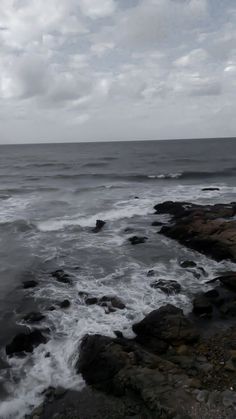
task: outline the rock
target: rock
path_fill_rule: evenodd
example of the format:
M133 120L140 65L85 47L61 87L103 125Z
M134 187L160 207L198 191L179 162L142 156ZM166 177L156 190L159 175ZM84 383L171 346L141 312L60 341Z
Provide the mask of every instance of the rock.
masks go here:
M193 301L193 313L200 316L203 315L208 315L212 314L213 308L211 304L207 298L203 295L198 295L200 296L195 297Z
M177 294L181 292L181 288L180 284L177 281L171 280L166 281L161 279L156 281L155 281L149 285L153 288L158 289L159 289L168 295L175 294Z
M202 188L202 191L220 191L220 188L216 187L209 187L205 188Z
M180 266L183 268L193 268L197 266L198 265L194 262L189 260L184 261L180 262Z
M183 343L191 343L197 341L199 337L199 335L192 323L185 317L182 310L171 305L168 304L158 309L153 311L145 317L142 321L138 323L133 325L133 331L136 333L138 337L142 337L147 340L150 338L156 338L168 344L175 345L179 345Z
M231 272L227 274L216 278L215 280L219 280L220 281L222 285L231 290L236 292L236 272Z
M126 234L130 234L134 232L134 229L130 227L128 227L124 229L124 233Z
M121 339L124 338L123 333L120 331L114 331L114 333L116 337Z
M180 355L188 355L189 351L189 347L186 345L180 345L176 350L177 354Z
M95 233L97 233L105 226L106 222L102 220L97 220L96 223L96 227L91 230Z
M163 222L155 221L154 222L153 221L151 225L154 226L158 226L156 227L163 226Z
M71 280L68 274L63 271L65 270L59 269L58 270L51 272L51 275L59 282L67 284L71 284Z
M27 314L22 318L25 320L25 321L30 323L39 322L45 318L45 315L41 314L43 313L37 312L31 312Z
M141 244L146 242L148 239L147 237L143 236L133 236L129 238L129 242L133 245Z
M94 297L89 297L85 299L86 306L87 305L93 305L98 303L98 298Z
M59 306L64 309L69 308L71 304L69 300L67 300L67 299L59 303Z
M236 393L234 391L226 390L222 392L222 395L223 405L228 408L228 407L232 406L236 406Z
M198 392L196 398L196 400L200 402L201 403L206 403L208 399L209 395L209 391L205 390L201 390L199 391Z
M28 330L30 331L23 333L21 333L15 336L11 343L6 346L6 353L9 357L10 356L21 354L24 352L33 352L34 347L35 347L41 344L45 344L47 342L47 338L44 336L40 330L36 330L32 331Z
M167 213L172 215L171 223L162 227L159 233L176 240L190 248L198 251L219 261L226 259L236 261L236 220L232 218L236 215L236 203L226 204L204 205L199 205L183 202L173 202L169 201L154 207L158 213Z
M34 280L28 280L23 282L23 287L24 289L28 289L36 287L38 284L38 282Z
M221 304L220 311L223 315L235 317L236 315L236 301L231 301L233 302L228 302L222 305Z
M125 304L117 297L113 296L105 296L100 299L99 298L99 303L101 306L104 302L106 305L109 304L113 307L119 309L123 309L125 308Z
M205 293L204 292L204 296L208 299L213 300L218 299L220 295L218 291L215 289L211 289L213 290L210 290Z

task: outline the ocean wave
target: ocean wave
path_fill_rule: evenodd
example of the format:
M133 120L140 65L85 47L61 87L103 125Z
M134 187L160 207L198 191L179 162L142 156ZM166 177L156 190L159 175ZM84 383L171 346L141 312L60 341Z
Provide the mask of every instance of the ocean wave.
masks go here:
M36 227L32 222L21 219L21 220L8 221L0 223L0 230L2 229L6 229L7 231L12 230L15 232L26 232L31 231L36 229Z

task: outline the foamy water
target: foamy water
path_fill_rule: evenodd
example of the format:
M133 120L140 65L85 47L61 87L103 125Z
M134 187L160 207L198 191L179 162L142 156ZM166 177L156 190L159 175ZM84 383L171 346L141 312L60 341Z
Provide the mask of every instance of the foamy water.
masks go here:
M50 148L40 149L37 163L32 164L32 150L24 151L19 165L19 151L17 152L16 177L7 177L2 186L2 194L9 194L9 198L1 200L0 217L0 249L2 254L1 279L0 285L2 298L0 317L2 344L0 356L9 363L10 369L0 371L1 382L8 394L1 396L0 419L21 419L43 400L43 391L50 386L80 389L84 384L80 375L76 374L75 363L78 358L80 341L86 333L99 333L114 337L114 331L120 330L128 337L133 337L132 324L140 320L149 312L168 302L183 308L186 313L191 309L191 301L193 293L209 289L205 282L221 270L232 269L232 264L228 262L218 263L183 247L177 243L157 234L159 228L150 226L153 221L167 222L170 217L154 215L153 206L166 200L181 200L203 203L230 202L234 200L236 189L229 177L217 176L208 178L182 175L186 172L209 169L209 162L202 163L205 152L196 158L196 169L186 163L186 147L180 151L162 147L158 150L152 145L145 144L128 149L116 146L101 149L99 157L92 147L80 154L76 147L62 152ZM34 327L50 329L49 340L24 358L13 357L7 360L4 345L14 337L14 324L23 325L22 316L29 311L40 311L47 317ZM99 306L87 306L80 296L83 291L94 297L118 296L127 308L108 314ZM177 280L183 289L179 295L168 296L149 286L157 278L168 280ZM187 259L193 260L208 273L207 279L203 274L198 280L194 275L194 271L181 268L180 261ZM49 273L60 267L71 275L72 285L58 283ZM39 286L32 290L22 290L21 283L28 274L39 282ZM132 235L148 236L147 242L139 246L131 246L127 239ZM97 219L106 220L106 226L97 234L90 232ZM67 309L48 310L66 298L72 305ZM205 187L219 187L220 191L201 191ZM147 273L152 268L156 273L156 277L147 277ZM170 161L163 157L163 152L172 154ZM98 171L97 176L91 176L91 166ZM179 153L179 157L174 164L173 157ZM216 157L211 167L218 165ZM83 173L87 167L88 177ZM1 171L7 170L5 165ZM81 169L84 176L79 175ZM189 150L189 160L192 155Z

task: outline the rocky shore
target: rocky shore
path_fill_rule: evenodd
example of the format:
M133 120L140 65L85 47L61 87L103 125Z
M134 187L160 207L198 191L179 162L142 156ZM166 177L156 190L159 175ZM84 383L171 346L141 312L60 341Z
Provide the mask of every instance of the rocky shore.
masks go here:
M49 388L44 394L44 403L36 408L28 418L33 419L46 419L50 418L65 419L121 419L125 418L146 419L189 419L193 418L210 419L235 418L236 414L236 272L226 272L214 278L206 278L212 289L204 293L196 294L193 300L192 312L187 315L180 309L168 303L151 312L138 323L130 325L135 335L133 339L126 339L120 331L114 331L114 338L100 335L85 335L79 345L75 368L78 374L82 374L87 386L82 392L67 391L62 388ZM218 261L226 259L236 262L236 203L211 205L198 205L185 202L165 202L154 207L157 219L151 224L161 229L157 232ZM7 346L6 351L9 356L21 351L32 351L35 345L42 344L49 338L46 331L35 333L31 331L31 335L17 337ZM105 296L101 299L88 295L80 295L86 304L99 304L108 312L125 309L124 303L117 298ZM180 286L172 281L153 281L152 286L160 289L168 295L180 292ZM133 245L144 246L148 237L133 236L127 240ZM200 268L194 261L184 261L181 266L185 269L194 269L197 276ZM51 273L59 281L65 281L69 283L69 279L63 271ZM163 226L158 214L170 214L170 220ZM28 321L40 321L40 313L30 314ZM214 325L218 322L223 322L224 328L215 333ZM100 219L94 230L97 234L104 225ZM153 272L149 271L147 276L153 276Z

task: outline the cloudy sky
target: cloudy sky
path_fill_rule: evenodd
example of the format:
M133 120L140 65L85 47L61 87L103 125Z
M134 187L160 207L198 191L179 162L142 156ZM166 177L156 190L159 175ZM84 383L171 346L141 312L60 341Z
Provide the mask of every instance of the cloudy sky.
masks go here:
M155 139L232 136L236 134L236 6L234 0L0 0L0 143L115 140Z

